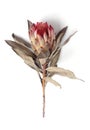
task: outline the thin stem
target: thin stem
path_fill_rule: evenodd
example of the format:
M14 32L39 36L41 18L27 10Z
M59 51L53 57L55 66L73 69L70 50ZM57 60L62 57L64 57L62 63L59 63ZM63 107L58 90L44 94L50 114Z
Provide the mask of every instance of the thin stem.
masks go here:
M45 117L45 82L44 78L42 82L43 92L43 117Z
M44 64L43 67L43 73L42 84L43 96L43 117L45 117L45 86L46 82L45 84L45 79L44 79L46 75L46 68L47 64Z

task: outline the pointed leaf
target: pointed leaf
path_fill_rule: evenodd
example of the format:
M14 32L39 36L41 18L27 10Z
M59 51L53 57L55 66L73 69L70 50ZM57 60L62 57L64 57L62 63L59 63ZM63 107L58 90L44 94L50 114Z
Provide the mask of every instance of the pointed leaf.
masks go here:
M61 43L62 39L65 34L68 27L67 26L65 27L57 33L56 37L56 41L55 39L53 47L52 50L52 52L49 58L52 58L54 54L61 45Z
M55 85L56 86L60 86L61 89L61 85L56 81L49 77L44 77L44 80L47 82L49 82Z
M23 46L13 41L7 40L6 39L7 44L11 46L14 51L24 60L24 62L34 69L36 70L38 69L36 68L41 69L37 67L39 66L36 66L36 65L33 59L36 59L36 56L30 51L28 47Z
M53 53L57 51L57 49L61 46L61 42L63 38L63 37L65 34L68 27L67 26L65 27L57 33L57 34L54 41L52 49L52 53L51 53L50 57L52 57Z
M61 46L61 48L68 43L72 36L76 34L75 33L78 31L75 32L68 37Z
M28 47L31 48L31 47L30 43L25 40L22 38L18 36L13 33L12 36L14 40L20 44Z
M49 57L49 60L52 60L54 55L57 55L55 54L59 52L58 51L60 52L63 46L67 44L70 39L76 32L75 32L67 38L64 42L63 44L57 44L56 42L56 46ZM66 29L67 29L67 28L66 27ZM59 55L60 55L60 54L59 53Z
M34 60L30 57L26 56L24 59L24 62L32 68L36 70L38 73L39 71L39 70L37 66L35 65Z
M53 55L51 59L50 60L50 66L56 66L60 55L60 51L62 50L57 50Z
M29 31L33 23L31 21L27 20L28 24L28 31Z
M65 27L61 30L60 30L56 36L57 45L58 44L60 44L64 35L65 35L66 31L68 27L67 26Z
M72 71L68 70L58 67L49 67L46 69L47 71L52 73L52 72L56 74L60 74L61 76L65 76L69 78L76 79L77 79L75 75Z
M30 50L31 49L18 43L10 40L6 40L6 43L12 47L12 49L14 48L18 48L18 49L23 51L21 52L23 52L28 55L34 58L36 57L32 51Z

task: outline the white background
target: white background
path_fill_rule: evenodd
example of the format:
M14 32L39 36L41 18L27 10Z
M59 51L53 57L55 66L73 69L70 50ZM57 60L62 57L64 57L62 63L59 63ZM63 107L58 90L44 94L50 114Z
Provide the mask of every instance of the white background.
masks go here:
M0 0L0 130L60 130L90 130L90 12L90 7L89 0L35 0L14 0ZM46 91L46 116L43 120L42 115L42 90L40 82L37 73L22 62L24 61L14 53L11 49L4 41L6 39L12 39L11 35L13 32L27 39L28 39L27 28L27 18L33 22L42 21L46 21L50 23L55 28L55 32L59 31L61 28L67 25L69 26L66 37L70 35L73 31L78 30L78 32L63 49L60 60L59 59L58 65L64 68L72 70L78 77L83 79L86 83L76 80L72 80L64 77L56 76L52 77L56 80L62 85L62 90L49 83L47 84Z

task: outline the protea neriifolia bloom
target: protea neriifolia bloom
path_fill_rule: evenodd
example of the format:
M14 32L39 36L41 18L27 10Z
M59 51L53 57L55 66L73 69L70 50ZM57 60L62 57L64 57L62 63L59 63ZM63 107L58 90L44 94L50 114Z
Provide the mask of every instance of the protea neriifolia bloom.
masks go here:
M76 77L73 72L59 67L57 67L57 62L59 58L62 47L63 47L75 33L74 33L71 35L62 43L63 36L65 35L67 28L68 27L65 27L56 34L55 33L53 27L46 22L45 23L41 22L38 22L35 24L29 21L28 22L28 30L30 41L31 42L28 42L22 38L14 34L12 34L12 36L14 39L14 41L8 40L6 40L7 44L11 46L14 51L22 58L23 58L24 62L38 72L39 77L41 81L43 93L43 116L44 118L45 110L45 87L47 82L50 82L56 85L60 86L60 84L56 82L56 81L51 78L53 75L57 73L63 76L67 76L67 77L76 79Z
M32 48L37 56L40 55L41 55L42 58L45 57L49 56L52 50L54 44L55 36L53 27L51 25L49 26L46 21L46 23L41 22L37 22L37 24L32 24L29 31L30 41L31 39L31 44Z

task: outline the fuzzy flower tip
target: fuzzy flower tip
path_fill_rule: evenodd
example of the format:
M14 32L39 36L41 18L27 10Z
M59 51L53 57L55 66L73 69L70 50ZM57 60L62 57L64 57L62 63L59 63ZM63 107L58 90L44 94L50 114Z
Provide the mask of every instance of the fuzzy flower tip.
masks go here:
M45 52L51 53L48 51L52 50L53 45L55 37L54 30L52 26L47 24L47 22L43 23L44 22L37 22L37 24L32 24L29 30L29 34L31 42L32 49L35 51L36 55L38 55L43 52L44 52L45 55Z

